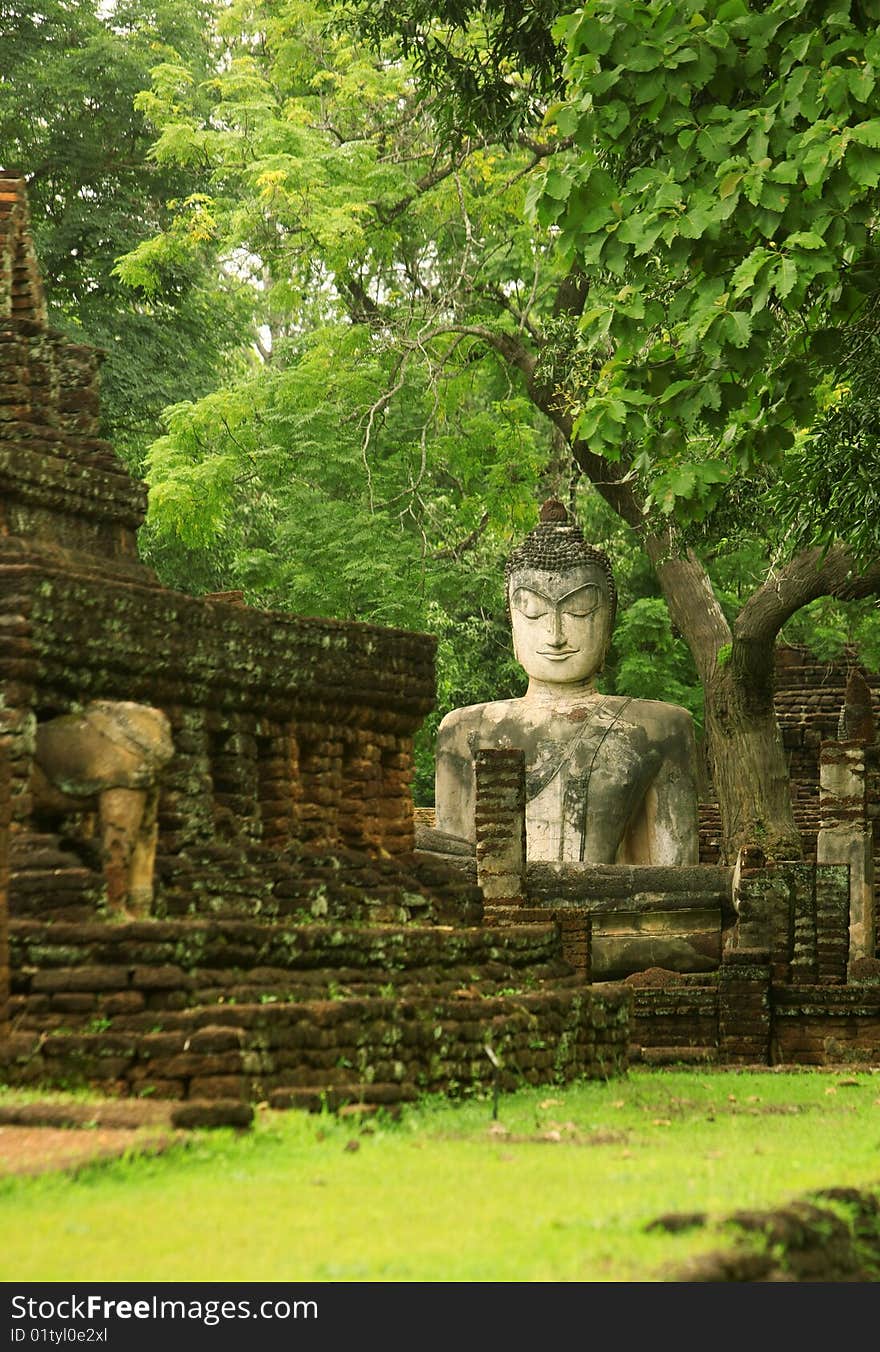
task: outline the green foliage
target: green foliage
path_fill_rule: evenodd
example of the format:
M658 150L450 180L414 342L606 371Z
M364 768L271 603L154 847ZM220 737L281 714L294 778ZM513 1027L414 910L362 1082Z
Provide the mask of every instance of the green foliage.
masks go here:
M149 455L150 525L158 537L177 537L189 550L226 543L225 586L244 588L253 604L410 627L423 626L432 596L452 606L471 563L470 550L457 557L457 543L474 534L478 543L486 508L508 526L533 508L534 476L542 457L530 407L525 400L494 400L486 388L477 401L453 379L447 385L453 427L427 443L424 431L435 401L415 370L407 381L407 397L394 402L370 429L370 414L383 395L392 358L373 342L366 327L337 324L314 331L254 377L193 403L168 410L168 433L154 444ZM511 487L512 470L522 483L517 495ZM492 435L494 463L485 444Z
M702 729L703 703L702 690L690 655L685 645L673 634L665 601L656 597L644 597L633 602L618 621L614 639L614 647L618 657L614 688L616 693L666 701L687 707L694 716L698 732Z
M830 598L824 597L799 610L783 629L781 637L785 642L804 646L820 660L835 661L856 651L860 663L869 671L880 671L880 610L876 601L872 600L842 604Z
M794 0L762 5L733 0L639 3L628 0L590 0L554 29L567 48L566 95L548 114L549 127L575 147L550 161L530 186L529 207L566 257L590 274L590 293L581 321L581 344L601 362L592 381L569 395L578 435L612 461L629 454L646 477L650 501L659 513L700 521L713 509L734 473L759 465L779 466L795 435L815 414L827 369L828 337L871 304L877 290L875 229L880 159L880 42L877 4L826 6Z
M505 0L375 0L350 0L342 7L342 18L360 35L377 45L392 37L399 37L404 54L411 58L419 83L438 105L438 124L445 135L454 138L492 128L495 135L508 136L537 120L543 103L560 85L562 61L560 48L552 33L552 22L569 8L562 0L533 0L525 5Z
M212 60L210 0L124 0L109 10L96 0L47 1L15 0L3 18L3 60L0 72L0 164L26 176L37 252L45 282L51 322L76 340L103 349L102 397L103 431L136 470L140 467L145 446L158 433L161 410L170 403L207 392L215 381L222 356L240 347L244 316L233 280L211 271L204 257L191 256L165 274L149 297L124 285L114 273L115 259L151 236L171 219L167 203L192 188L192 173L158 167L149 157L151 132L135 105L137 93L149 87L151 67L179 49L194 68L206 69Z
M255 366L203 397L171 406L145 465L150 488L149 555L165 580L191 590L242 588L252 604L424 629L439 635L438 716L456 703L486 698L516 683L502 595L502 562L514 539L535 524L538 484L556 455L547 426L506 365L488 359L483 331L516 331L521 305L544 294L544 255L523 217L521 172L529 157L481 146L467 154L439 151L434 124L397 52L372 57L346 35L326 28L335 8L296 1L277 11L259 3L236 3L220 19L216 69L207 79L181 63L163 62L136 103L157 130L151 157L167 172L196 167L201 190L176 199L165 227L118 260L116 275L151 300L172 277L211 253L248 286L260 353ZM425 802L432 794L434 718L419 737L417 795Z
M856 388L842 389L839 402L835 402L798 446L787 455L774 497L780 527L787 532L790 548L816 542L828 546L840 536L841 524L845 522L846 541L859 562L869 562L880 554L880 406L876 389L865 391L857 379Z
M416 801L433 800L433 741L440 715L460 704L517 692L523 677L512 658L503 591L503 560L516 534L534 522L535 478L544 456L530 405L524 399L491 400L492 390L451 379L445 387L449 402L444 431L427 441L424 430L435 403L415 370L407 384L407 397L394 402L365 444L365 421L386 386L389 356L378 351L365 328L338 324L315 331L272 366L239 385L167 411L168 433L154 444L149 455L151 553L167 580L187 590L241 588L252 605L427 630L438 635L438 705L417 738Z

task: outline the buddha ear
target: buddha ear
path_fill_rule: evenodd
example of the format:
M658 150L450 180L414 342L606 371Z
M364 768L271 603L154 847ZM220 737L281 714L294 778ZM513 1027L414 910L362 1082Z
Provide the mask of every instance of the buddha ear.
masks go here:
M516 629L515 626L511 625L511 634L514 659L521 664L518 649Z

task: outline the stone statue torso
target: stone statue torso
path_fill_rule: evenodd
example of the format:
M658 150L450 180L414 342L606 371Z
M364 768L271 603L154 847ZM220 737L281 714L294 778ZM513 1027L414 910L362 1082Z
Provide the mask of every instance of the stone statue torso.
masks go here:
M481 746L521 747L525 753L528 853L534 859L596 863L633 862L670 863L695 862L696 797L693 786L693 736L688 713L674 705L625 697L593 695L590 699L554 708L521 699L471 706L454 711L441 724L437 749L437 828L473 840L473 755Z

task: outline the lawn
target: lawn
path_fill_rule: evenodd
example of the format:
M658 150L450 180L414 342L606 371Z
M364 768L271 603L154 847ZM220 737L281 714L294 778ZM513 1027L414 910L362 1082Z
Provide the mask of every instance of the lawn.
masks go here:
M769 1208L829 1186L880 1189L880 1071L725 1071L632 1069L623 1078L501 1095L496 1119L491 1099L460 1101L425 1100L404 1110L399 1120L258 1110L252 1131L202 1130L168 1153L89 1166L77 1173L5 1180L0 1187L0 1222L15 1241L4 1246L0 1275L4 1282L661 1282L676 1279L687 1259L733 1241L712 1226L740 1207ZM671 1232L645 1228L662 1215L702 1212L711 1224Z

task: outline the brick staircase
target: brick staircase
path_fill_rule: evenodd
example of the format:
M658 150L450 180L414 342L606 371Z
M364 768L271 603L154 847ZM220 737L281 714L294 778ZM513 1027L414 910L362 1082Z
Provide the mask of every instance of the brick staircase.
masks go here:
M13 875L10 926L12 1035L1 1059L5 1083L97 1087L105 1094L224 1104L266 1102L277 1108L392 1105L424 1093L490 1084L496 1072L485 1046L501 1055L504 1088L582 1074L586 1063L612 1068L626 1058L618 998L594 996L564 958L557 924L484 926L480 894L473 885L432 858L416 854L397 861L299 848L296 862L254 845L248 858L215 845L174 870L160 869L155 919L122 921L82 914L101 882L51 838L31 839L18 856L29 861ZM596 1029L592 1012L604 1010Z

